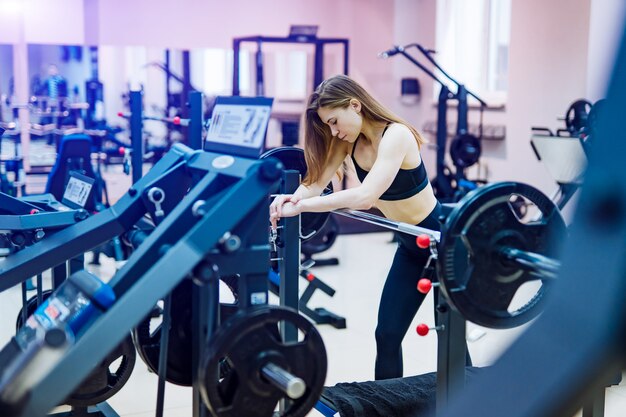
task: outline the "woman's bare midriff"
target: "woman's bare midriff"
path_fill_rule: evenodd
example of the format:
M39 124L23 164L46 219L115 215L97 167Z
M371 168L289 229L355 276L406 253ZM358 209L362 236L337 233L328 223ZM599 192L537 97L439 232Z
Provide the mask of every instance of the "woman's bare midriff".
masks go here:
M417 194L406 199L394 201L378 200L376 206L384 215L387 218L394 221L407 223L417 225L429 215L436 205L437 201L430 183L424 189Z

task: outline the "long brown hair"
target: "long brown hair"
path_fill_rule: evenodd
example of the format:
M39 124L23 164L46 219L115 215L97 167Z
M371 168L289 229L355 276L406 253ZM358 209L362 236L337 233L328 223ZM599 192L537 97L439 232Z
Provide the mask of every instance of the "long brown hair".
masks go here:
M307 103L307 107L304 117L304 150L307 167L307 174L303 181L304 185L311 185L320 179L329 156L339 142L333 139L330 128L320 119L317 111L320 107L337 108L348 108L351 99L357 99L361 104L361 115L370 121L388 123L400 123L405 125L411 130L420 148L425 141L415 128L388 110L369 94L365 89L352 79L344 75L337 75L322 82L310 96Z

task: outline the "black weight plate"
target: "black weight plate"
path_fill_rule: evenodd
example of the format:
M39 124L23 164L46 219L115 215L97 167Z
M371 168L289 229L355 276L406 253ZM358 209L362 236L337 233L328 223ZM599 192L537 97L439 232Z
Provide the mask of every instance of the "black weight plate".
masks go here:
M550 257L555 255L552 243L562 241L566 233L566 225L556 205L540 191L528 185L510 182L503 182L484 186L469 193L457 205L447 218L439 247L438 274L442 292L446 295L451 305L468 320L483 326L493 328L512 328L527 322L539 314L550 283L544 281L530 299L520 307L510 311L511 301L524 282L537 281L537 276L509 261L504 260L497 249L502 246L509 246ZM524 224L518 219L515 209L510 201L513 196L523 197L534 204L541 214L542 219Z
M593 104L586 99L580 99L573 102L568 108L565 115L565 121L567 130L574 135L579 133L587 126L588 116Z
M596 135L598 127L601 116L606 113L606 109L607 99L600 99L594 103L590 110L587 118L586 131L588 135Z
M191 325L192 315L191 296L193 283L189 280L184 280L173 290L171 300L171 326L169 335L166 380L177 385L192 386L191 340L192 342ZM154 318L160 322L161 314L149 314L132 332L134 344L140 357L152 372L158 373L161 337L161 323L156 328L150 329Z
M306 385L306 390L302 397L287 402L286 409L280 415L284 417L304 417L315 404L321 394L326 375L327 359L323 341L312 323L293 310L279 307L265 306L253 308L244 314L235 316L217 330L204 354L199 378L201 382L200 391L204 402L215 417L271 417L279 400L287 396L262 378L260 371L265 364L272 362L304 381ZM281 322L294 325L303 336L298 342L283 342L279 333L279 326Z
M336 219L331 215L322 229L312 238L305 242L301 246L301 251L304 255L309 256L328 250L334 243L339 234L339 225Z
M306 176L307 168L303 149L292 147L279 147L270 150L261 155L261 159L266 158L273 157L281 161L287 170L294 170L299 171L302 179ZM304 238L303 241L310 239L323 228L330 214L328 211L324 213L303 213L301 216L301 234ZM330 182L321 194L324 195L332 193L334 188ZM273 193L279 193L279 190L274 190Z
M192 386L193 382L192 357L192 280L184 280L172 291L171 306L171 318L167 360L166 381L182 386ZM145 318L132 332L133 341L140 357L152 372L158 373L159 358L161 347L161 311L156 307L152 314ZM220 304L220 315L222 322L236 311L237 305ZM153 320L159 323L156 327L152 325Z
M95 405L105 401L114 395L126 384L132 373L136 359L136 352L130 334L126 339L111 352L105 358L64 402L64 404L79 407L87 407ZM29 317L37 310L37 296L33 296L26 303L27 314ZM16 330L20 330L23 325L21 309L17 316L16 325ZM49 298L53 290L44 290L42 293L42 302Z
M458 136L453 139L450 145L450 155L455 166L462 169L472 166L478 161L481 155L481 142L476 136L468 134L464 134Z
M107 400L117 393L125 384L131 376L136 360L136 352L130 333L102 362L98 364L92 372L66 400L65 403L71 406L78 407L89 407L103 402Z

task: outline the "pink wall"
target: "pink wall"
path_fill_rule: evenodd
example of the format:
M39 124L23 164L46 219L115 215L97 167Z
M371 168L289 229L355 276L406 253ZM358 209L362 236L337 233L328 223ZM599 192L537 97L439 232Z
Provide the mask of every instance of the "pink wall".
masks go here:
M393 70L393 76L384 82L387 89L393 93L392 99L389 103L395 111L399 115L419 129L428 121L435 120L436 114L433 99L433 89L437 88L434 81L420 69L403 56L397 55L385 61ZM427 48L435 48L435 39L436 5L434 0L395 0L394 29L394 45L406 45L412 43L418 43ZM401 100L401 78L418 78L421 88L421 96L418 103L413 104L404 104ZM434 138L426 137L430 142L422 149L422 154L429 176L434 177L436 170L435 159L436 155L435 142ZM410 50L411 55L428 68L432 69L431 65Z
M0 43L12 44L20 41L20 34L22 26L23 4L20 0L14 0L10 1L0 2L0 26L2 29L0 32Z
M556 118L563 117L569 104L579 98L597 99L611 69L615 48L626 7L621 0L528 0L513 2L509 69L509 92L505 110L485 112L485 124L504 124L508 135L504 141L483 141L483 168L489 172L489 181L515 180L528 182L550 193L557 187L545 168L536 160L529 143L532 126L545 126L555 130L565 124ZM417 41L425 46L435 46L435 30L436 0L396 0L394 27L394 43L401 44ZM395 110L419 128L423 127L424 122L436 120L436 109L432 97L433 88L439 89L430 79L405 59L395 57L393 81L385 84L397 91L401 76L418 76L422 85L422 98L419 104L407 107L395 100ZM434 148L428 146L422 151L430 176L434 175ZM470 122L477 122L477 115L474 111L470 116ZM467 172L470 179L476 175L474 167ZM448 116L451 122L456 116L452 109Z
M509 87L506 114L507 137L503 143L495 143L485 150L494 181L511 180L523 181L541 188L546 192L551 192L557 187L546 170L536 159L529 143L532 126L543 126L553 129L564 127L564 122L558 121L557 117L563 117L570 103L586 95L586 87L590 0L556 0L548 2L541 0L528 0L521 2L513 1L509 69Z
M370 83L385 97L385 90L377 87L378 81L388 78L390 67L376 59L376 52L392 44L393 2L370 0L320 0L316 1L298 0L234 0L228 1L208 0L192 0L176 3L184 7L174 7L172 2L148 0L100 0L98 10L99 44L104 45L136 45L180 49L207 48L230 48L234 37L261 35L272 36L287 36L290 24L304 24L319 25L319 37L350 38L350 54L351 74L361 81Z
M20 43L21 24L23 21L24 35L26 42L31 43L60 44L84 44L84 27L83 0L62 0L62 2L46 0L6 0L0 3L0 43Z
M362 56L366 59L371 50L374 57L377 49L391 42L390 26L393 18L393 3L370 0L320 0L313 2L305 0L278 0L274 1L244 0L222 1L188 0L184 9L175 10L169 1L136 0L131 2L124 0L108 0L99 2L99 16L100 28L99 43L103 45L135 45L187 49L211 47L220 48L230 48L234 37L259 35L274 36L287 36L290 24L306 24L319 25L319 36L350 38L353 58L358 60ZM377 71L376 65L365 72Z
M322 0L313 2L302 0L233 0L229 1L213 0L190 0L178 2L146 0L103 0L99 1L100 27L100 43L108 45L136 45L184 49L204 47L226 48L232 45L232 37L251 35L286 36L290 24L320 24L320 36L331 37L343 37L353 35L353 26L356 17L386 9L384 2L368 0L364 1L344 1Z
M350 74L371 90L373 94L419 128L436 118L436 109L432 98L433 82L404 58L398 57L386 61L377 59L377 53L394 45L416 42L432 48L435 44L435 20L436 0L229 0L186 0L178 2L158 0L13 0L23 8L22 13L0 7L0 43L97 44L109 46L131 46L184 49L213 47L226 48L232 46L232 37L252 35L286 36L290 24L315 24L320 26L319 36L350 38ZM623 0L513 0L510 54L509 98L504 112L487 112L485 123L501 123L507 126L507 138L503 142L484 142L483 162L489 171L489 180L521 179L549 191L555 186L532 153L529 144L531 126L543 125L554 129L564 124L558 120L572 101L585 96L595 100L600 97L615 45L615 35L625 8ZM413 106L400 103L400 78L415 75L422 84L422 100ZM434 148L425 147L424 158L430 173L434 173Z

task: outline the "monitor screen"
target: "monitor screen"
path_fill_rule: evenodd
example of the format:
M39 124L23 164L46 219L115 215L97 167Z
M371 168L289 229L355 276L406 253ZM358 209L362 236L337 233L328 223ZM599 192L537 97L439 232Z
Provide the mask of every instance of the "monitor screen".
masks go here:
M84 208L87 203L89 198L92 194L92 190L95 180L79 173L75 171L70 171L68 181L62 199L62 203L71 208L75 209Z
M270 116L273 99L264 97L217 97L213 111L211 121L207 133L204 150L246 157L258 157L263 151L265 143L265 137Z

